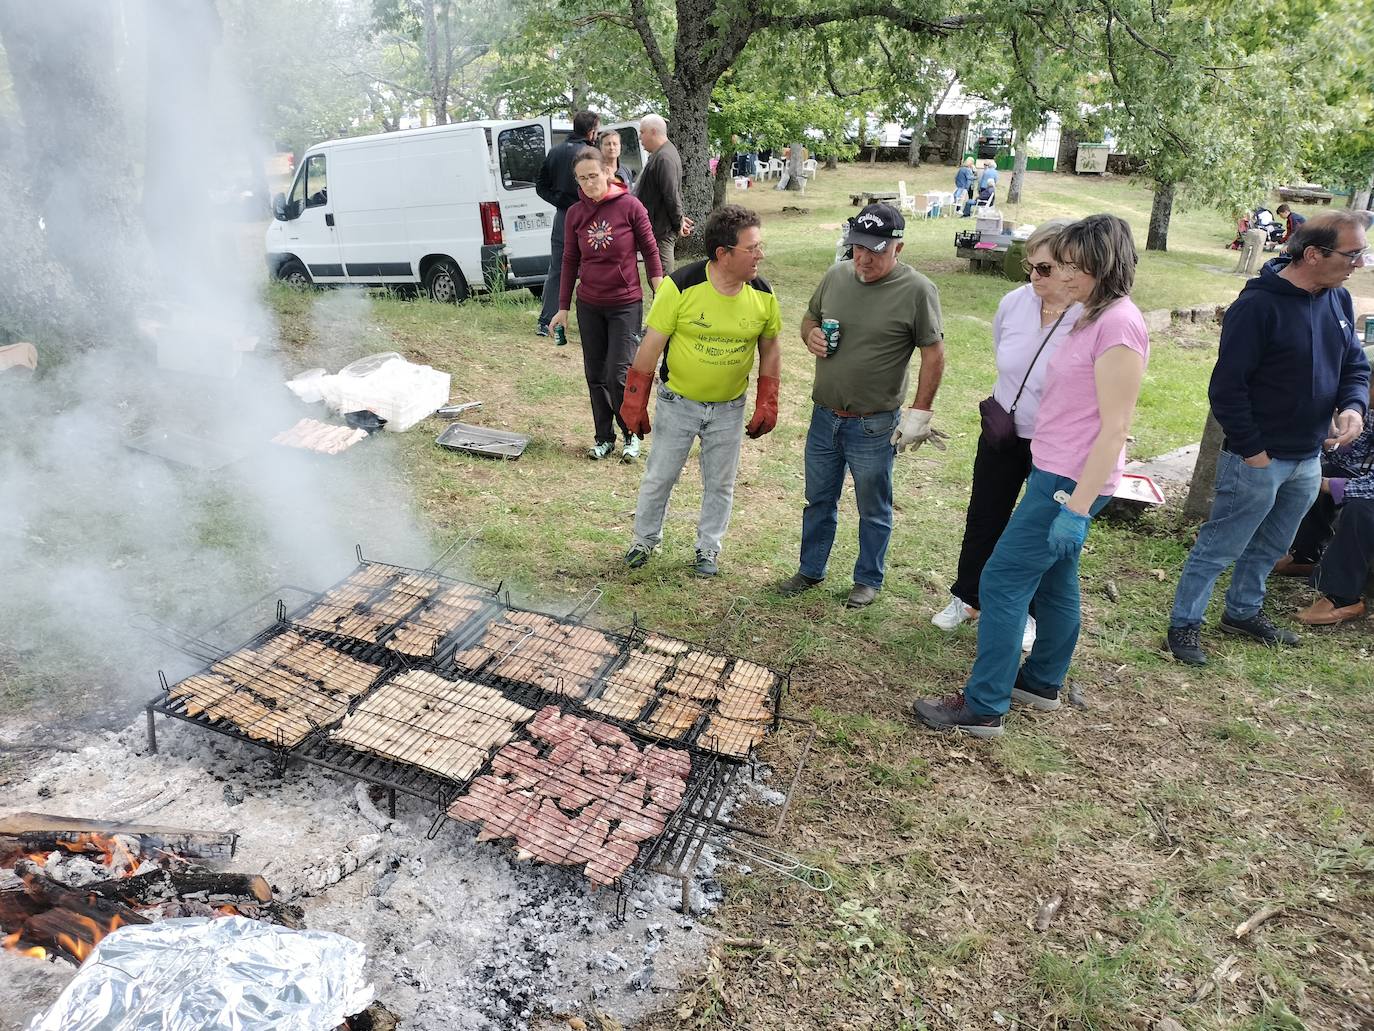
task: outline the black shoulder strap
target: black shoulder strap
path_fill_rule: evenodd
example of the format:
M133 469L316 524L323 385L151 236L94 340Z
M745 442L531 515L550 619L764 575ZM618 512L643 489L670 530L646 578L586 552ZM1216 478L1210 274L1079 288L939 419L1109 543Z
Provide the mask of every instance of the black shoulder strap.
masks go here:
M1067 308L1056 320L1042 341L1028 368L1008 413L1014 415L1017 405L1036 362L1050 339L1061 323L1067 312Z

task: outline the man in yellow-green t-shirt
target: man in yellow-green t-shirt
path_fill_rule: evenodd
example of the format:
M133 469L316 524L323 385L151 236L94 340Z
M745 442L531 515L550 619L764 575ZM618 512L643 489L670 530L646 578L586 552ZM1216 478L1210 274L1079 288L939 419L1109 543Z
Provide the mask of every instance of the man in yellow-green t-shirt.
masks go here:
M728 525L743 433L757 439L776 425L781 359L778 339L781 329L780 309L769 284L756 273L763 256L759 215L737 205L726 205L712 213L702 234L708 259L684 265L662 281L647 320L647 332L628 373L621 415L630 433L645 437L651 430L647 409L656 364L662 363L655 418L658 433L647 462L639 493L632 544L624 559L631 568L642 566L659 546L669 499L694 441L699 440L703 494L693 569L699 576L716 576L722 538ZM757 350L759 373L754 415L745 429L744 396Z

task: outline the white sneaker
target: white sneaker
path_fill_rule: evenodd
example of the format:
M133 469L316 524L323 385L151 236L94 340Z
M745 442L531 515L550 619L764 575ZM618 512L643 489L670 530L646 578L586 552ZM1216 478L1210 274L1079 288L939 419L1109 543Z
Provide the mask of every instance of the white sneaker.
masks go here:
M1036 639L1036 622L1034 617L1028 616L1025 628L1021 647L1024 652L1029 652L1032 648Z
M622 462L631 462L636 460L640 457L642 441L640 437L634 435L630 435L623 446L620 457Z
M587 451L587 457L594 461L598 461L610 456L614 449L614 443L610 441L604 441L596 444Z
M951 601L943 610L933 616L931 620L932 624L938 628L947 631L954 631L961 623L978 618L978 610L969 606L959 598L951 595Z

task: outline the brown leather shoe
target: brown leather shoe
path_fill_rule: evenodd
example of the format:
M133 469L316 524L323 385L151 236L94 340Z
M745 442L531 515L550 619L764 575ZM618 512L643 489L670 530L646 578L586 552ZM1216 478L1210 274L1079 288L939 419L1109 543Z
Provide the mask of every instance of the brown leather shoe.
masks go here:
M1338 607L1327 597L1321 596L1313 604L1297 613L1295 617L1296 621L1305 625L1314 626L1334 625L1362 618L1367 611L1363 599L1351 605Z
M1272 570L1272 575L1299 578L1307 578L1312 572L1315 564L1298 562L1292 555L1285 555L1277 561Z

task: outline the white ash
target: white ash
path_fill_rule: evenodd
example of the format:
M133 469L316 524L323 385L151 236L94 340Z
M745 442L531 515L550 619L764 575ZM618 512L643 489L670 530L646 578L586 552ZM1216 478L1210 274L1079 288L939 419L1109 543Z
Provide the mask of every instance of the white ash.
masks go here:
M672 1004L671 994L703 967L708 939L693 914L680 913L681 883L655 874L638 877L627 887L627 919L617 922L615 893L592 890L579 871L513 862L510 850L501 843L477 843L469 827L446 822L430 840L433 808L400 795L396 820L360 811L351 778L307 766L293 767L279 780L264 753L171 720L158 720L160 753L146 756L142 722L73 753L56 755L7 792L2 815L23 810L240 832L238 854L224 868L263 875L282 896L296 895L309 927L342 933L365 943L377 997L400 1017L405 1031L519 1031L547 1014L588 1014L590 1006L623 1022ZM56 996L71 975L71 967L4 953L0 955L0 1031L17 1031ZM691 906L698 913L715 908L721 893L713 878L718 859L708 847L690 885Z

